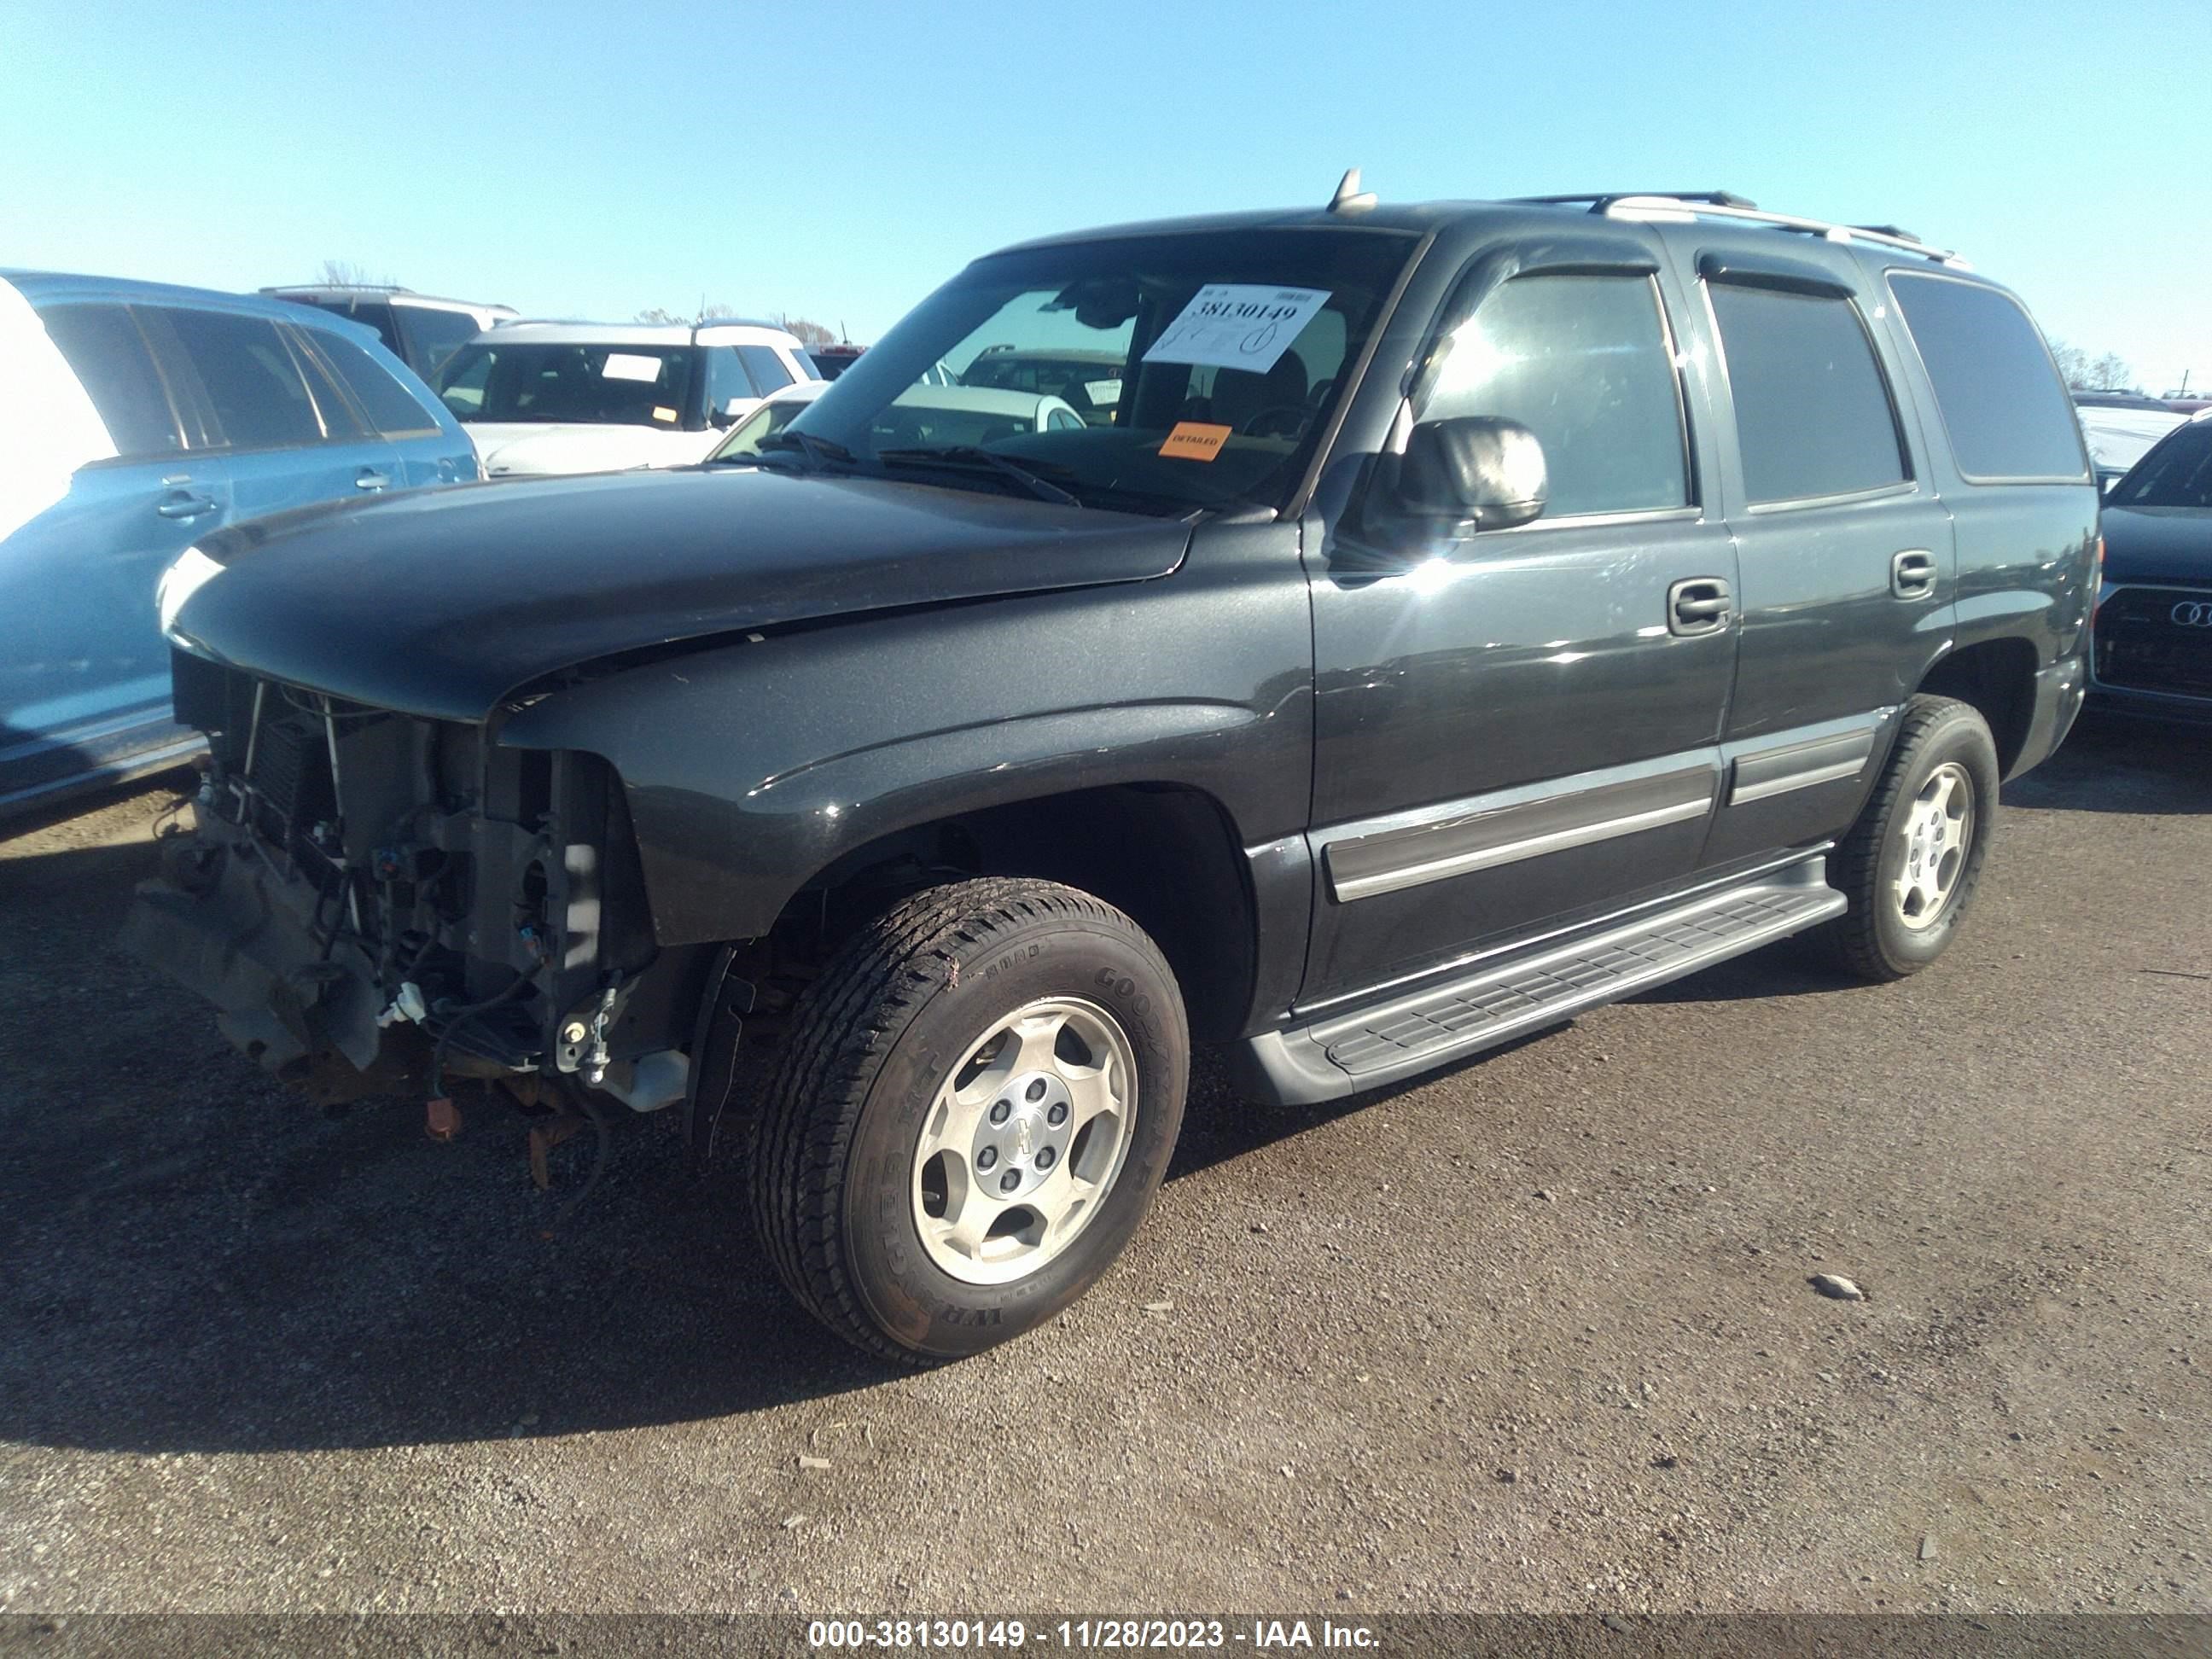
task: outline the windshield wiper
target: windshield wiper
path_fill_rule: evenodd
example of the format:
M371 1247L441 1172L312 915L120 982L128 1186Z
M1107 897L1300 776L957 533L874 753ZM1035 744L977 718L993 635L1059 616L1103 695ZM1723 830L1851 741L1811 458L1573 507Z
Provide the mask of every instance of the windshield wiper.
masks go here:
M877 461L889 466L948 466L963 469L987 468L1014 482L1039 499L1079 507L1084 504L1074 494L1003 455L980 446L961 445L934 447L893 448L877 452Z
M854 464L854 455L847 447L810 433L787 428L760 439L756 448L756 455L785 451L796 452L814 461L845 465ZM730 459L755 459L751 457L730 457Z

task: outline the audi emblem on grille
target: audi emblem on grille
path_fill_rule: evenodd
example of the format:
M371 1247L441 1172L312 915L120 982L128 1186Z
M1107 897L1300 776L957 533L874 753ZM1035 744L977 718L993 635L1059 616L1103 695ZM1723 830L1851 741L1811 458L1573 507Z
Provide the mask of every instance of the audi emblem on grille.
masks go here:
M2212 601L2185 601L2174 605L2170 613L2170 619L2178 627L2212 629Z

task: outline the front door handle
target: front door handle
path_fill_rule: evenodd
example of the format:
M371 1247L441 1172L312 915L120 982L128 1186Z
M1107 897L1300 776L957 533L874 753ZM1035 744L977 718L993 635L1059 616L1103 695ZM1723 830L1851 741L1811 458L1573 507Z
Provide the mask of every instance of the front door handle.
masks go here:
M216 511L218 504L211 498L189 495L179 490L157 503L155 509L158 515L168 520L187 520Z
M1915 549L1897 552L1891 561L1891 590L1896 598L1911 600L1932 597L1936 590L1936 564L1934 556L1927 550Z
M1724 579L1702 576L1674 582L1668 590L1668 624L1669 632L1679 636L1694 636L1715 633L1724 628L1733 610L1730 586Z
M363 467L358 471L355 481L356 488L364 490L382 490L391 483L390 474L372 467Z

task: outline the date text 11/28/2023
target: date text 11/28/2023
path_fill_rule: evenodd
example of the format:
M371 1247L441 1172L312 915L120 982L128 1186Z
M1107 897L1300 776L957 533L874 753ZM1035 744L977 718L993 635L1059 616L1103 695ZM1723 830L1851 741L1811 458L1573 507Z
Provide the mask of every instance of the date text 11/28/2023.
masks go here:
M1310 1650L1364 1650L1376 1646L1376 1633L1367 1626L1304 1619L1066 1619L1032 1627L1018 1619L817 1620L808 1624L807 1640L811 1649L890 1651L1051 1647L1086 1650L1244 1648L1261 1652Z

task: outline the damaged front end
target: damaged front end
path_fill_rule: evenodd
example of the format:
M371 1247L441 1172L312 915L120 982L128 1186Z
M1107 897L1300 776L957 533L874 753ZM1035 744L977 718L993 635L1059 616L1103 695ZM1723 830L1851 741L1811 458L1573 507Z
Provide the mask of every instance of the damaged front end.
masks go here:
M443 1098L459 1079L504 1080L526 1101L578 1082L647 1111L685 1098L688 966L657 953L620 781L598 756L501 748L495 725L435 720L368 708L250 674L179 651L174 659L178 718L209 733L211 756L192 830L165 840L163 878L141 884L125 930L126 946L216 1004L225 1035L263 1066L327 1103L369 1093L420 1092Z

